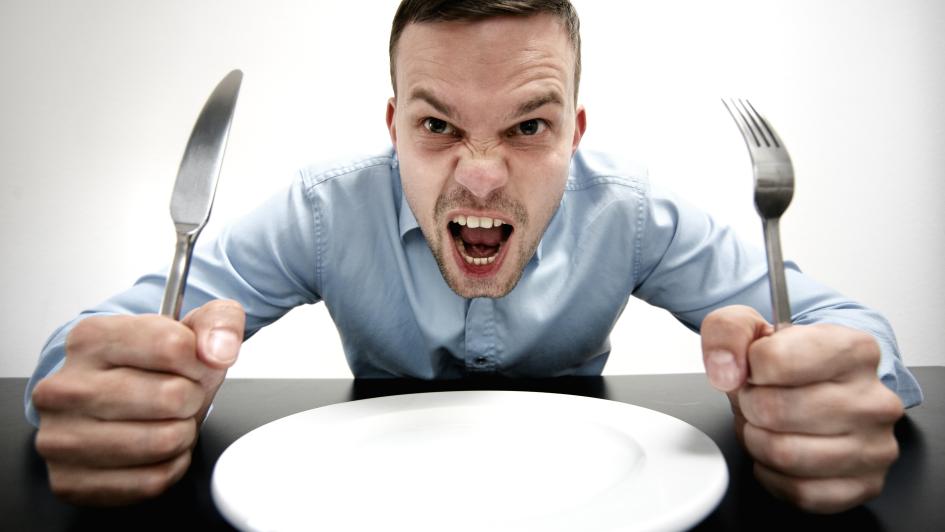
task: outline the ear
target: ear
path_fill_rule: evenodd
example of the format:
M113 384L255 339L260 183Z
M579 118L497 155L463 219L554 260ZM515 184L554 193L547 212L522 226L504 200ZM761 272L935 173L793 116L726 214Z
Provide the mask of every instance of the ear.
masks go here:
M574 135L572 143L572 156L576 150L577 150L586 128L586 113L585 108L582 104L577 107L575 118L575 126Z
M386 112L386 123L392 143L396 151L397 140L396 135L395 113L396 109L396 97L392 97L388 100Z

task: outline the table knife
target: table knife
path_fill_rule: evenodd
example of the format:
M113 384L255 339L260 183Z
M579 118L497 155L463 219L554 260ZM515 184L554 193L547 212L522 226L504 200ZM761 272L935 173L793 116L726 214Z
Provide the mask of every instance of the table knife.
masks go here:
M187 277L194 245L199 234L208 221L216 189L230 127L242 79L242 71L233 69L216 87L209 97L197 119L183 155L171 198L170 211L177 235L175 253L168 275L160 310L160 314L178 320L180 314Z

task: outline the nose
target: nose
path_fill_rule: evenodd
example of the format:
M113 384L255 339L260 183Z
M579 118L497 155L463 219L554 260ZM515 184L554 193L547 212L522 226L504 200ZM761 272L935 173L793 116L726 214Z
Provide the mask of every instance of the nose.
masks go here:
M492 193L506 185L508 178L508 168L504 159L496 154L489 155L470 153L461 158L455 169L455 178L457 182L478 198L485 199Z

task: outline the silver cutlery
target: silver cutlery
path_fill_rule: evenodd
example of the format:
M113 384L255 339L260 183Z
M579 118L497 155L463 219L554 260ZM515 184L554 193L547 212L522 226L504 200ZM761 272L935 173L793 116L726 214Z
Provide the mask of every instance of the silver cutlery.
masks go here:
M788 207L792 199L794 188L794 174L791 159L783 143L769 123L747 99L723 99L723 103L736 123L748 148L754 173L754 199L756 209L762 219L773 313L773 319L776 330L791 324L791 314L780 242L779 226L780 218Z
M196 121L183 156L171 198L170 211L177 234L175 253L169 272L159 314L178 320L180 313L193 247L200 232L208 221L215 193L229 131L242 78L242 71L234 70L221 81L210 95Z

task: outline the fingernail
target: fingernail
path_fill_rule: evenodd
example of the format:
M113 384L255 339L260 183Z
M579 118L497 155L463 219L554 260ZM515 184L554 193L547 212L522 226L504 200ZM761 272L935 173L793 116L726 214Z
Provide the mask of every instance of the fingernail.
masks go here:
M221 364L231 364L236 358L241 343L235 334L227 330L220 329L211 331L208 338L208 357Z
M730 352L722 350L717 350L708 353L706 361L706 369L709 380L713 386L723 391L729 391L738 387L740 383L740 376L734 355Z

